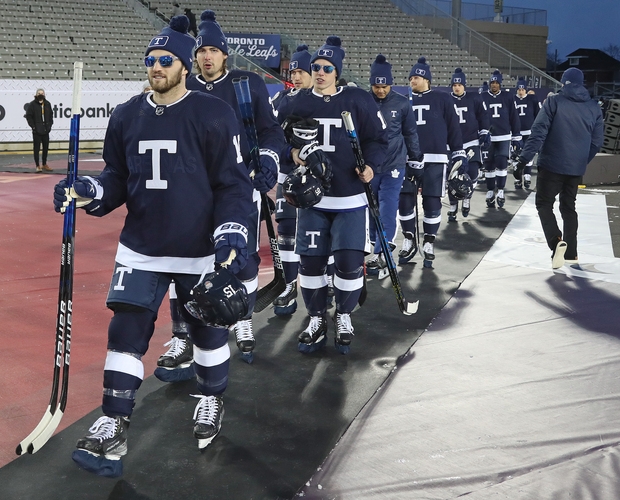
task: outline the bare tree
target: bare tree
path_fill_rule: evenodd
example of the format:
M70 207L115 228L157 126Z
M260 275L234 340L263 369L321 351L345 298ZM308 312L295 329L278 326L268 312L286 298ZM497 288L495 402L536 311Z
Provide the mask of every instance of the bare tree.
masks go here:
M609 55L614 58L618 60L620 60L620 46L615 44L610 43L605 47L602 50Z

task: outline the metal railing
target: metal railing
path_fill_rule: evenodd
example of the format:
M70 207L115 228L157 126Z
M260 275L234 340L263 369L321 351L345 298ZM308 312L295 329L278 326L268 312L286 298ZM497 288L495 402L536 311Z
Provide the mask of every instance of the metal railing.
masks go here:
M390 0L405 13L416 17L416 21L435 32L490 66L499 69L503 74L515 79L524 78L532 88L548 88L556 90L561 86L560 82L538 68L472 29L462 22L444 12L425 0Z

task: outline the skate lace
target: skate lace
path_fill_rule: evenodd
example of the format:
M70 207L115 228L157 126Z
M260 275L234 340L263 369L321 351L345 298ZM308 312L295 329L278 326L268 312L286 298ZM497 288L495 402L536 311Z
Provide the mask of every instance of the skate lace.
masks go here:
M182 354L186 346L186 340L178 337L172 337L171 340L164 344L165 347L170 346L169 348L163 356L166 357L170 357L175 358Z
M338 334L344 333L348 333L352 336L354 331L351 321L350 314L337 314L337 326Z
M88 437L102 441L114 437L115 433L117 429L117 420L114 418L106 416L101 416L89 429L89 433L93 433Z
M500 198L504 198L504 190L498 190L497 197Z
M405 238L404 238L402 246L402 251L405 252L409 252L413 246L413 239Z
M296 281L294 281L290 283L287 283L285 289L279 296L280 297L285 297L291 293L292 291L296 286Z
M463 208L470 208L470 199L468 198L463 200Z
M319 316L312 316L311 315L309 324L305 331L311 334L315 333L316 332L320 329L321 325L322 318Z
M434 252L434 248L433 243L429 242L425 242L423 246L423 252L430 254L433 254Z
M192 394L192 396L200 399L194 411L193 418L196 423L214 425L217 417L218 407L216 396L206 396L199 394Z
M239 342L243 341L254 340L254 336L252 330L252 324L250 320L241 320L234 327L236 339Z
M327 275L327 281L328 287L333 287L333 276L331 275Z

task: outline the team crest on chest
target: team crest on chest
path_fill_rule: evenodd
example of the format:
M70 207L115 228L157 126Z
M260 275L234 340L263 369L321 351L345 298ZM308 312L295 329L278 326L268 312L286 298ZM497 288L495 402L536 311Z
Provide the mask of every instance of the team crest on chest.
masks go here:
M323 98L324 102L330 102L331 98L330 100L330 96L324 96Z
M206 85L206 90L210 91L213 90L214 87L213 84L209 83L207 84Z
M159 116L163 115L165 108L164 106L157 106L155 110L155 114L158 116Z

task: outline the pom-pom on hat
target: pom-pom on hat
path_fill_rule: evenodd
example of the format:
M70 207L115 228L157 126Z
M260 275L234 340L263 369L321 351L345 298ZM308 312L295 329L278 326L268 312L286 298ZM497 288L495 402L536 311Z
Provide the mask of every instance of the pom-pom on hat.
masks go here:
M343 60L345 57L345 52L341 46L341 39L337 36L329 36L326 41L312 56L310 62L311 64L318 59L324 59L329 61L335 66L337 74L337 78L341 77Z
M522 89L527 90L527 83L524 79L520 79L517 81L516 88L517 89Z
M503 80L503 79L502 75L499 70L494 70L489 80L489 84L492 82L496 82L500 84L500 86Z
M200 48L204 46L212 46L218 48L228 56L228 47L226 39L219 24L216 20L215 12L211 10L206 10L201 13L200 19L200 23L198 27L198 33L195 44L194 53Z
M582 71L577 68L569 68L562 74L561 81L562 85L570 84L574 84L583 85L584 81L584 76Z
M456 68L452 77L451 81L451 85L458 84L462 84L465 88L466 84L466 76L463 72L462 68Z
M145 57L152 51L158 49L169 51L180 59L185 68L191 73L193 60L193 49L195 42L194 38L188 34L189 20L185 15L173 17L170 21L169 26L163 28L161 32L151 40L146 49Z
M308 50L308 46L304 44L298 46L296 50L291 57L289 65L289 71L302 70L311 75L310 63L311 55Z
M393 85L392 66L386 59L385 55L377 54L375 61L371 64L370 75L370 85Z
M410 80L412 76L419 76L428 80L429 82L432 81L432 77L430 67L426 62L426 57L420 57L417 62L412 68L409 75Z

